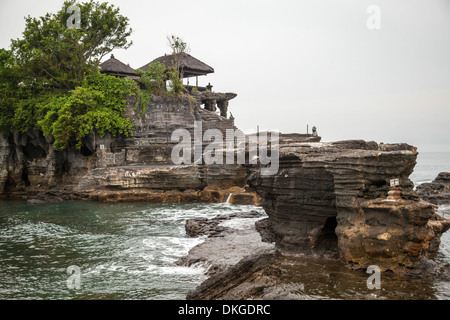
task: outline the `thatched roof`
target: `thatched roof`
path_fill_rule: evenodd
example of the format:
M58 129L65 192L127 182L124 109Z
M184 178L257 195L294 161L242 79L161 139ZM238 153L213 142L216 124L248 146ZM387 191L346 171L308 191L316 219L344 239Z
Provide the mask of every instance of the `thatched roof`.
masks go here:
M104 62L100 65L101 71L102 73L106 73L112 75L123 77L129 77L135 79L139 77L139 76L134 70L134 69L115 58L114 55L111 55L111 58Z
M180 53L180 72L182 68L184 78L189 77L214 73L214 69L208 65L186 53ZM151 62L140 68L141 70L146 71L151 63L155 62L159 62L164 65L168 68L172 66L175 55L175 54L162 56L156 59Z

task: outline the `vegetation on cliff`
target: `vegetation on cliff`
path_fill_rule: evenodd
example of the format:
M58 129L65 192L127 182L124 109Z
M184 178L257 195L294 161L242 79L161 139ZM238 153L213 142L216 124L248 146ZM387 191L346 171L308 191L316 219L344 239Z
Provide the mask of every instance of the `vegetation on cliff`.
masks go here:
M127 49L132 43L128 39L132 31L128 23L128 19L120 14L119 9L106 3L90 2L76 4L80 11L80 26L76 28L69 28L67 23L71 17L69 7L75 4L74 0L64 2L60 10L55 14L48 13L40 18L27 17L22 39L12 40L11 50L0 49L0 130L3 134L22 133L32 130L39 130L52 141L56 149L63 149L75 147L80 148L84 137L95 130L102 136L106 133L130 135L133 123L123 115L127 105L126 95L139 95L139 86L131 79L121 79L101 74L99 70L99 60L114 49L120 48Z
M143 70L136 70L140 77L138 81L140 84L142 89L138 95L138 101L141 108L141 113L145 113L147 106L151 99L152 95L159 96L165 96L171 98L185 95L187 91L183 84L183 71L180 65L180 59L181 55L189 50L188 44L179 37L172 34L168 39L168 45L173 51L173 58L172 65L168 67L157 61L150 63L145 71ZM166 90L166 80L168 80L170 84L170 90ZM195 101L195 98L188 96Z

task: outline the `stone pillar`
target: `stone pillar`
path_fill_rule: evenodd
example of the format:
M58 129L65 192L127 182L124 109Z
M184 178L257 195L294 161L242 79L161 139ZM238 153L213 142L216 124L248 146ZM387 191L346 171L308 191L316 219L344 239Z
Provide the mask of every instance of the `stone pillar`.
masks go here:
M229 102L228 100L218 101L218 108L219 108L221 112L220 115L223 117L227 118L227 115Z
M216 107L216 100L205 100L205 109L211 111L215 112L217 108Z

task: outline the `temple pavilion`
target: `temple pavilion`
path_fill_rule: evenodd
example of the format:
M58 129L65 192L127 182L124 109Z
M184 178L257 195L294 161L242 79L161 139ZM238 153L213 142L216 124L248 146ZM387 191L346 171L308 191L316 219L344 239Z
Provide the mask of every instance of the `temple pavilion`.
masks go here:
M181 76L188 79L188 84L184 85L190 95L194 96L205 109L214 112L219 108L221 116L227 118L229 101L237 96L235 93L218 93L212 92L212 87L209 83L207 87L198 87L198 77L214 73L214 69L210 66L203 62L186 53L181 53L179 56L179 71ZM139 79L140 75L132 68L128 65L120 61L111 54L111 58L100 65L102 73L124 78L125 76L135 80ZM155 62L159 62L166 67L166 70L174 65L175 54L165 55L153 60L139 69L143 71L146 71L151 63ZM192 78L195 77L195 86L189 85L189 78Z
M132 69L128 63L128 65L115 58L114 55L111 55L111 58L101 64L100 63L101 72L110 75L123 78L128 77L134 80L140 79L138 78L141 77L137 74L133 68Z
M214 73L214 69L210 66L205 63L186 53L179 53L179 71L183 78L190 78L195 77L196 81L195 87L200 91L206 91L207 88L211 92L212 86L202 87L198 87L198 76L204 76L208 74ZM146 71L151 63L159 62L167 68L165 69L172 67L175 63L175 54L165 55L155 59L149 63L140 68L141 70ZM194 87L194 86L185 85L186 88L190 93Z

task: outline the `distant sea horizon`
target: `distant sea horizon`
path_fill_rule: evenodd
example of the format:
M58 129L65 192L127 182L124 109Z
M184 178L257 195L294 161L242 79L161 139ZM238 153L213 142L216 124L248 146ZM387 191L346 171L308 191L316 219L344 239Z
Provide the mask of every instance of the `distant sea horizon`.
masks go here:
M417 163L412 174L411 173L410 179L416 186L424 183L433 181L439 173L444 172L450 172L450 152L419 152L417 159Z

